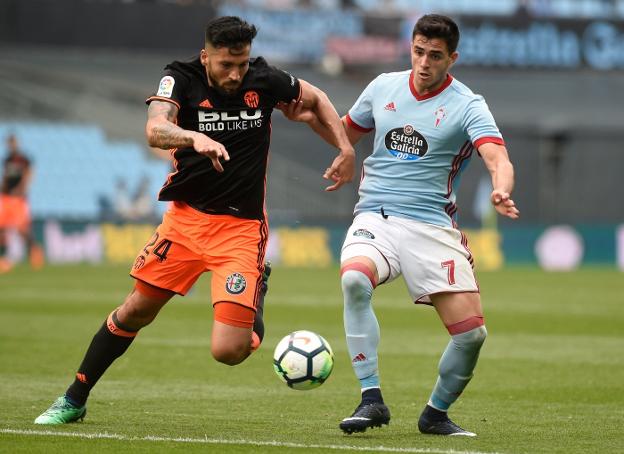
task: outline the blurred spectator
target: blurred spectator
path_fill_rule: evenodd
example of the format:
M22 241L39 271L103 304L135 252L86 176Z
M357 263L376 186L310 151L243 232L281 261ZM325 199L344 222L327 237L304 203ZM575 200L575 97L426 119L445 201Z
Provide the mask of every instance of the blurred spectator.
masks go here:
M150 194L149 187L150 182L148 177L144 176L140 182L136 192L132 200L132 212L135 221L147 222L156 220L157 216L154 203L154 198L152 194Z
M149 178L145 175L141 180L134 195L131 196L126 180L121 179L117 180L112 207L113 220L119 221L142 222L150 222L155 220L157 215L155 209L154 198L149 191ZM104 218L109 217L103 214Z
M132 219L132 203L126 180L120 178L117 181L113 198L113 209L116 218L120 220L128 220Z
M32 175L32 168L30 160L23 154L14 135L8 135L7 140L8 155L4 160L0 192L0 273L9 271L13 265L7 257L8 241L8 230L13 229L23 238L28 252L31 265L35 270L43 266L44 256L42 249L35 241L32 232L32 223L27 195Z

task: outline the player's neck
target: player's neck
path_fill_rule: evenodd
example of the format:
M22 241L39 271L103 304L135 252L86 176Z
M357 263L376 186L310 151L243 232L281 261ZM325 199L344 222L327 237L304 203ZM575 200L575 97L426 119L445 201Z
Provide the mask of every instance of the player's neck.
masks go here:
M437 82L433 85L427 86L428 85L419 84L417 79L414 73L412 73L412 84L416 91L419 96L426 96L438 92L442 89L444 85L448 83L449 75L448 73L445 73L443 77Z

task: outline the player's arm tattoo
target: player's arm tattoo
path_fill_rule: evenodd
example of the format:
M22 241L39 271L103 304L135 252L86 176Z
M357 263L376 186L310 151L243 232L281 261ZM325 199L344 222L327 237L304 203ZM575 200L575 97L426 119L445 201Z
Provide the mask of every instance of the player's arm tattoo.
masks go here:
M183 147L192 147L194 143L193 137L195 133L181 128L175 124L178 111L178 107L172 103L159 101L152 101L149 106L148 111L148 118L146 126L146 133L148 144L153 147L164 149L178 148Z

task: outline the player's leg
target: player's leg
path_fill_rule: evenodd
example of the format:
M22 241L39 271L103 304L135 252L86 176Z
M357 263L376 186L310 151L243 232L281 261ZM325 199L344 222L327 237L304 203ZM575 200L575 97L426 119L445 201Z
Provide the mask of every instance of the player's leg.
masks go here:
M7 258L8 243L7 238L7 233L6 228L0 227L0 274L5 273L11 270L12 266L11 262Z
M264 304L266 295L268 291L268 280L272 270L270 262L267 261L264 265L264 269L262 273L262 279L259 299L256 310L252 332L252 337L251 346L253 352L258 349L263 340L265 330L264 325Z
M177 293L183 295L188 291L205 269L201 256L197 255L185 237L178 233L186 230L170 228L176 223L169 211L155 233L140 253L134 263L131 274L136 280L135 288L127 297L122 305L109 316L94 337L78 370L75 381L68 389L66 395L61 396L48 410L34 421L38 424L61 424L81 419L86 412L85 403L91 389L114 360L125 352L140 329L150 323L170 298Z
M86 402L91 390L111 364L126 351L140 330L154 319L160 310L174 294L174 292L155 287L137 280L135 288L126 298L122 305L111 313L94 336L72 383L64 394L45 412L34 420L36 424L61 424L75 421L84 418L86 411Z
M264 323L263 318L265 299L268 288L268 280L271 270L270 265L264 262L268 236L268 227L265 220L252 220L236 218L231 216L210 216L211 225L218 226L211 238L210 257L218 257L218 261L210 259L206 261L206 268L212 270L211 293L214 310L214 320L211 341L211 353L217 361L230 365L239 364L258 348L264 336Z
M471 379L478 359L481 347L485 340L487 333L484 323L479 293L442 293L431 296L432 303L451 336L450 340L439 362L439 375L428 403L419 420L419 430L424 433L443 435L452 435L475 436L472 432L467 431L458 426L449 419L447 413L450 407L461 394Z
M214 319L211 338L211 353L216 360L228 365L236 365L242 362L254 351L260 346L264 333L264 325L261 312L267 287L266 282L267 277L258 269L252 260L246 264L230 265L213 270L212 281L212 295L214 311ZM251 254L241 254L238 258L238 262L245 261L245 255L251 258Z
M392 246L383 240L392 236L382 234L389 227L382 216L368 214L358 216L347 233L341 256L341 281L344 303L344 325L347 345L354 371L360 383L361 393L361 402L352 414L341 421L340 427L345 433L362 432L370 428L388 424L390 419L390 412L384 403L380 387L378 364L378 346L380 338L379 324L372 306L372 296L373 290L379 282L385 282L397 275L398 271L391 274L389 260L381 251L385 251L388 257Z
M400 249L400 259L404 278L411 296L416 303L430 303L435 306L440 318L451 334L451 340L442 357L439 367L439 378L429 402L419 420L420 432L444 435L475 435L458 427L448 419L447 410L463 390L470 379L486 332L483 326L482 312L477 284L472 267L472 257L467 247L466 239L460 231L450 228L441 227L410 220L398 220L405 228L402 240L405 244L414 246Z
M7 256L8 252L8 234L7 229L13 225L14 214L11 209L10 197L2 194L0 194L0 274L5 273L11 270L12 264Z

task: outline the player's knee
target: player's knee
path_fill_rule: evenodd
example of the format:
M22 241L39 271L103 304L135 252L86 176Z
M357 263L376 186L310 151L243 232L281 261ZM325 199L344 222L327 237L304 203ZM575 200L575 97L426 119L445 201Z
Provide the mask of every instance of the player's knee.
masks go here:
M211 345L211 351L212 355L215 360L224 364L232 366L242 363L247 358L251 352L251 341L245 343L244 342L232 343L225 345Z
M468 350L479 351L485 340L487 336L487 331L486 326L482 325L458 336L454 336L455 342L457 344L463 349Z
M343 293L350 297L346 299L346 301L355 302L364 302L369 301L372 294L373 286L370 280L365 274L358 271L348 270L342 274L341 282Z
M121 307L117 310L117 316L120 322L127 326L137 330L151 323L157 315L161 307L162 306L150 304L135 292L128 296Z

